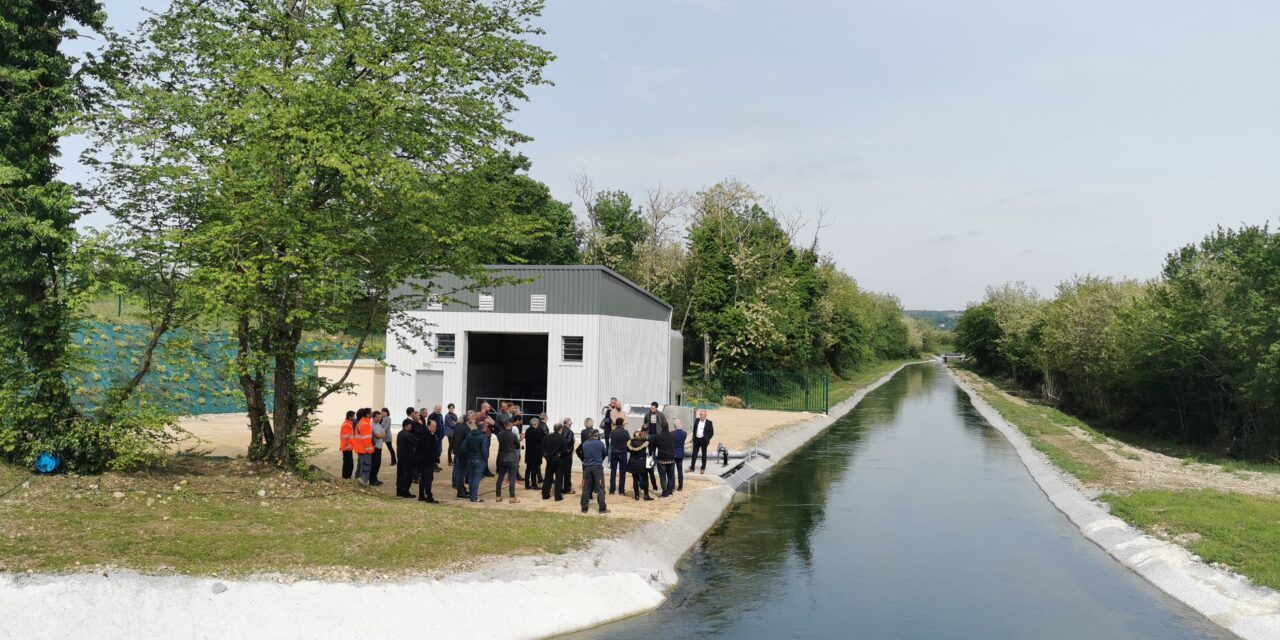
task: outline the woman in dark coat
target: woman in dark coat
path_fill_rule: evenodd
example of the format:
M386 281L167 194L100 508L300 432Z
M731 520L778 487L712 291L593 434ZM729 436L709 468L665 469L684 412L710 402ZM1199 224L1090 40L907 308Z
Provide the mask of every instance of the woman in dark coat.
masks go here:
M659 497L667 498L673 494L674 486L674 475L675 453L674 438L667 424L663 423L660 431L654 439L656 446L656 465L661 482L660 486L662 491Z
M536 490L540 488L542 482L543 440L546 435L545 427L540 423L539 418L532 418L529 426L521 436L525 443L525 488L529 490Z
M649 472L646 468L646 456L650 443L647 432L643 427L635 432L626 445L630 455L627 465L628 471L632 474L635 500L639 500L642 490L644 495L644 500L648 501L653 500L649 493L647 478Z

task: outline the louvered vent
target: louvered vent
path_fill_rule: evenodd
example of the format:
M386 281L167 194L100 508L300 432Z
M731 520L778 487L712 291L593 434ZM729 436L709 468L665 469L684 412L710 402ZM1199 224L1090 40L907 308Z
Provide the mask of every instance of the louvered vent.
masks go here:
M490 312L494 310L494 298L492 294L479 294L479 300L478 307L480 311L488 311Z
M546 312L547 302L547 298L545 294L532 294L530 297L530 312L541 313Z

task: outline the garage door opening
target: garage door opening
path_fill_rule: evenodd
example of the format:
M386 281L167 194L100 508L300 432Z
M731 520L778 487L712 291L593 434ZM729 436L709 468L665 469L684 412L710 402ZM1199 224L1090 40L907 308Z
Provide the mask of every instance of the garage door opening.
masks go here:
M468 333L467 364L467 401L472 409L477 409L482 402L490 402L496 409L499 401L510 401L520 405L526 418L545 412L547 393L548 369L548 334Z

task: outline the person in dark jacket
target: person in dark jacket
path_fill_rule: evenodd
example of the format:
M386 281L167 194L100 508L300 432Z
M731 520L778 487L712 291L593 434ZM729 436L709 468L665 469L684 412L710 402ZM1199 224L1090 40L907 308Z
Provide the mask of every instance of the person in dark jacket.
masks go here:
M432 412L427 419L429 421L435 421L436 426L435 435L439 447L443 449L444 428L445 419L443 414L441 405L435 405ZM438 465L435 471L438 472L442 470Z
M674 489L674 474L673 465L675 464L674 439L667 425L663 425L655 439L656 445L656 463L662 492L659 497L668 498L672 496Z
M627 442L631 437L626 428L625 418L617 418L610 434L609 464L610 468L610 483L609 494L615 493L615 481L618 494L625 494L628 455L627 450Z
M497 502L503 502L502 489L504 478L508 480L509 498L511 503L517 503L516 492L517 472L519 467L520 455L520 440L516 432L512 430L513 420L508 420L501 428L497 436L498 445L497 472Z
M647 453L656 459L658 451L658 443L657 441L661 426L652 426L646 423L646 429L648 437L648 448ZM647 468L647 485L649 489L659 493L661 486L657 477L658 465L657 464Z
M416 452L418 439L415 429L417 425L418 412L410 406L406 412L408 417L403 421L401 430L396 438L400 453L406 462L397 466L396 496L403 498L413 498L410 488L417 470L416 464L417 456ZM413 464L408 463L412 460Z
M479 496L479 487L485 468L484 450L486 441L490 438L486 426L477 425L477 428L470 431L463 442L462 453L466 460L469 480L469 500L474 503L483 501Z
M582 513L587 513L592 494L596 494L598 510L601 514L608 513L605 496L603 469L605 455L605 446L601 440L599 431L592 429L589 432L589 439L582 443L581 447L583 451L583 491L580 502Z
M458 498L467 498L466 484L469 479L465 457L461 454L463 442L475 426L475 419L469 413L463 422L455 426L452 441L452 447L455 452L455 462L452 477L452 485L456 490Z
M674 447L675 465L674 471L677 475L677 491L683 491L683 462L685 458L685 447L687 439L687 433L682 427L682 421L677 419L672 423L676 426L672 433Z
M455 411L455 403L449 403L447 412L444 417L444 423L442 433L443 439L446 445L446 462L450 465L454 465L453 434L454 430L459 422L459 417Z
M688 471L693 472L700 450L702 455L701 470L705 473L707 453L708 448L714 435L714 429L713 422L708 419L708 414L706 410L700 410L691 433L692 439L692 452Z
M562 439L562 451L563 455L559 458L560 466L557 477L561 485L561 494L574 494L572 486L572 470L575 447L575 441L571 418L565 418L563 422Z
M543 441L546 435L545 429L538 418L531 418L530 425L524 432L521 437L525 444L525 460L526 464L525 477L525 487L529 490L537 490L541 488L542 480L541 466L543 458Z
M432 494L434 475L438 467L440 452L440 441L436 435L439 428L435 421L429 419L418 437L417 456L419 483L418 500L429 503L437 503Z
M649 438L645 428L641 427L633 435L626 445L629 455L628 470L632 475L634 495L635 500L640 500L640 495L643 490L644 500L648 501L653 500L649 493L646 466L646 456L649 445Z
M560 456L564 453L563 448L564 438L562 434L564 429L562 424L558 424L542 441L544 453L546 460L546 469L542 486L542 500L550 499L553 489L556 501L562 501L562 485L559 480Z

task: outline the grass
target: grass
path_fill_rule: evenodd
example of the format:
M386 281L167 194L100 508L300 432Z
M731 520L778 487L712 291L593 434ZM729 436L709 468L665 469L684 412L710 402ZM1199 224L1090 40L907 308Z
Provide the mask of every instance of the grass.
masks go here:
M1108 443L1107 436L1072 416L1040 404L1015 402L997 385L979 385L973 385L981 397L995 408L1003 417L1026 435L1034 447L1043 453L1060 468L1085 483L1102 483L1113 477L1118 471L1116 463L1094 445ZM1089 441L1080 439L1069 431L1070 427L1080 428L1090 436Z
M1177 539L1205 561L1227 565L1261 585L1280 590L1280 499L1259 497L1209 490L1192 491L1140 491L1125 495L1108 494L1101 498L1111 506L1113 513L1128 522L1148 531Z
M464 570L484 557L562 552L580 547L598 537L612 537L632 526L634 521L539 512L432 505L386 497L350 483L306 481L246 462L180 457L170 470L140 474L81 477L55 476L30 478L29 488L20 487L26 471L7 465L0 466L0 492L18 487L0 499L0 570L52 572L111 567L154 573L239 576L268 573L335 579L394 577Z
M917 359L902 359L881 361L852 373L846 378L833 376L830 382L829 395L830 406L834 406L850 397L858 390L868 385L902 365L920 361Z

